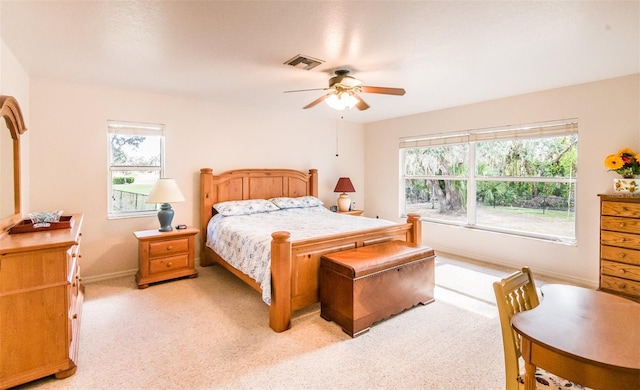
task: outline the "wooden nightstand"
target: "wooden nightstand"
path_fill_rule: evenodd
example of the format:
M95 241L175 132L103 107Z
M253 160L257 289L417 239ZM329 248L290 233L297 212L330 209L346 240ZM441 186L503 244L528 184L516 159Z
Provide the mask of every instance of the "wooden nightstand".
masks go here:
M139 269L136 275L136 281L140 289L147 288L152 283L187 276L192 278L197 277L198 273L194 266L195 236L200 230L193 228L189 228L168 232L161 232L157 230L150 230L133 232L139 243Z
M338 211L339 214L346 214L356 216L360 216L363 214L364 210L351 210L347 211Z

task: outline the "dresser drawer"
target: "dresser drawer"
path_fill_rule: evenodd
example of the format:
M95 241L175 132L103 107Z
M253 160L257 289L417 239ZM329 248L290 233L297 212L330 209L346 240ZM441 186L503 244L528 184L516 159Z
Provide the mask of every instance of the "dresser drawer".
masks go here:
M180 269L189 267L189 257L187 253L183 255L175 256L152 260L149 263L149 275L173 271Z
M612 276L602 275L600 288L604 290L608 290L614 292L621 293L625 295L630 296L637 300L640 299L640 282L614 277Z
M601 229L606 230L624 232L636 232L640 233L640 220L638 219L626 218L622 217L602 216L601 219Z
M187 253L189 249L189 238L179 238L181 239L166 240L155 242L149 242L149 255L151 258L158 257L170 256L171 255Z
M601 258L604 260L608 260L630 264L632 264L640 266L640 251L610 246L602 245L601 248Z
M626 248L636 249L640 249L640 235L626 233L607 231L601 231L601 244L606 245L616 246Z
M611 215L615 216L624 217L640 218L640 203L606 201L602 201L601 210L601 215Z
M601 262L601 273L604 275L614 276L622 278L636 281L640 282L640 266L621 263L603 260Z

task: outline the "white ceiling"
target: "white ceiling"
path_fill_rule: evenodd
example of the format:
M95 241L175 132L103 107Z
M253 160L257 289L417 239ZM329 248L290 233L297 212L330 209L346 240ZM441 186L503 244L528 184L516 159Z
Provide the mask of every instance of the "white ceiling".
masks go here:
M100 84L224 102L255 108L302 112L302 107L319 97L324 91L286 93L282 91L325 87L334 69L348 69L366 85L405 88L406 96L361 95L371 107L368 111L349 110L337 113L323 103L305 111L304 115L335 118L338 114L353 122L367 122L541 90L615 77L640 72L640 1L629 1L361 1L0 1L1 37L32 78L52 78L94 84ZM310 71L282 64L299 53L327 61Z

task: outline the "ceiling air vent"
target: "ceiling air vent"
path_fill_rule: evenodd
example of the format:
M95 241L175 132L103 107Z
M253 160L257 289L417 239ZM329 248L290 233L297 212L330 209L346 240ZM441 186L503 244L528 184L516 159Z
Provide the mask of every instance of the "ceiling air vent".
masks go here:
M284 63L284 64L294 66L294 67L306 70L310 70L316 67L325 61L317 59L311 57L299 54Z

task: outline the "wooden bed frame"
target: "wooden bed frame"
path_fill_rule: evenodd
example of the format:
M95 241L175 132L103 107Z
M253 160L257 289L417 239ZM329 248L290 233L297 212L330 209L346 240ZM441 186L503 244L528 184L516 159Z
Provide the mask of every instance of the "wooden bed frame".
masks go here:
M364 230L355 233L341 234L290 242L290 233L282 231L272 233L271 254L271 299L269 324L274 331L281 332L290 328L291 318L293 311L319 302L319 268L321 256L325 254L391 240L401 240L421 244L421 223L418 215L410 214L406 223ZM267 199L274 197L296 197L308 195L318 196L318 175L316 169L310 169L308 173L287 169L245 169L229 171L214 175L211 168L202 168L200 172L200 211L201 247L200 265L207 266L218 263L259 292L261 288L254 280L232 266L206 245L207 224L213 215L213 205L219 202L232 200Z

